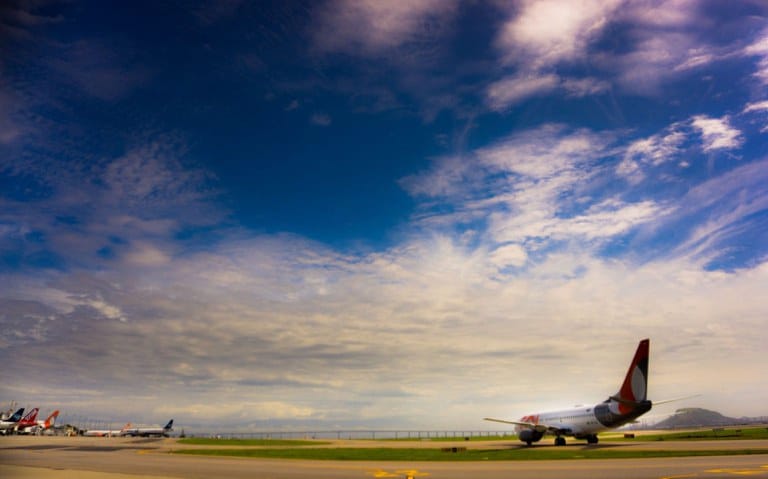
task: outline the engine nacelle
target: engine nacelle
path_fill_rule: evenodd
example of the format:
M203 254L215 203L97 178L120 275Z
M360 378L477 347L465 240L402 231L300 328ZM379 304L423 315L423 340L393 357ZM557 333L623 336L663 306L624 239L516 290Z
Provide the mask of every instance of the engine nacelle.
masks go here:
M525 429L520 431L518 435L519 440L528 444L541 440L544 434L543 432L538 431L531 429Z

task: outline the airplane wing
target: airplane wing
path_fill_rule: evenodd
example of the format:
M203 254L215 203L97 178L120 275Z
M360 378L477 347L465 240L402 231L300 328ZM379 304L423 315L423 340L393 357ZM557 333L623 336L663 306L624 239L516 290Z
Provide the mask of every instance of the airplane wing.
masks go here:
M503 419L495 419L491 417L484 417L483 420L488 421L498 422L506 424L511 424L517 426L527 427L529 429L534 429L538 431L545 432L550 430L551 428L544 424L535 424L531 422L511 421L507 421Z
M539 424L528 422L512 421L490 418L484 418L484 420L489 421L502 423L525 427L542 432L553 432L560 431L563 429L539 423Z

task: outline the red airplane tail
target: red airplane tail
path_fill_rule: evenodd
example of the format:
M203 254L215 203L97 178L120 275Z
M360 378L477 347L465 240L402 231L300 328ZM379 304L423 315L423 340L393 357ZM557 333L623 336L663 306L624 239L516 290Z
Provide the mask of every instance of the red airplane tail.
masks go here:
M47 429L51 427L54 426L56 418L57 418L59 414L59 410L55 410L52 414L48 416L45 421L43 426L46 430Z
M621 387L619 392L611 398L619 402L619 412L626 413L633 409L633 406L647 400L647 390L649 355L649 339L645 339L640 342Z

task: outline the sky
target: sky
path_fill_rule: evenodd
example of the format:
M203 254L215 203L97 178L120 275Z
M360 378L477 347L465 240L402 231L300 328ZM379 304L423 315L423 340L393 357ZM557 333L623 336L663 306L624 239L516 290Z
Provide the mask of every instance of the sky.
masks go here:
M670 414L678 407L703 407L733 416L768 415L768 384L765 380L768 292L768 6L763 1L619 0L470 1L466 0L197 1L129 2L14 0L0 6L0 400L105 422L163 422L172 417L186 430L488 428L482 417L518 418L532 412L601 401L617 391L639 339L651 338L649 397L655 401L699 393L697 398L654 408L648 421Z

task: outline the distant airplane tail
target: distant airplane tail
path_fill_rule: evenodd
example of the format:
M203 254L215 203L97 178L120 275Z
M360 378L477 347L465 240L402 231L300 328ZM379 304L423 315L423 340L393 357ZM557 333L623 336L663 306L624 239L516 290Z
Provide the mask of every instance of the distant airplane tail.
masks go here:
M55 410L52 414L47 417L43 425L44 428L47 429L54 426L56 419L57 418L59 414L59 410Z
M14 414L10 416L7 420L11 422L19 422L22 418L25 408L19 408Z
M619 412L623 414L630 412L637 406L647 401L647 390L649 355L649 339L643 339L639 344L624 380L618 393L610 398L618 403Z
M34 424L38 414L39 408L33 408L30 412L25 415L19 422L22 423Z
M172 429L173 424L174 420L172 419L164 426L163 430L166 432L171 431Z

